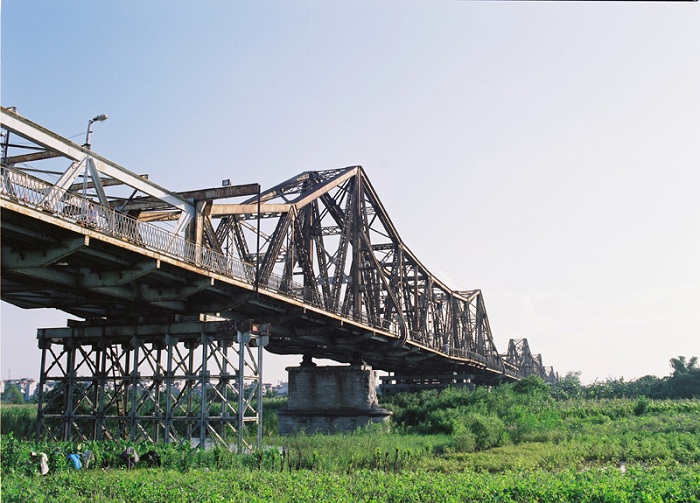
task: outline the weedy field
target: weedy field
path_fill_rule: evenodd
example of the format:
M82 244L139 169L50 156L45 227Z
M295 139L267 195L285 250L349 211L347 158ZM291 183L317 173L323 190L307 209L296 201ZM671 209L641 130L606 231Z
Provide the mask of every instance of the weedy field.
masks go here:
M186 446L131 444L121 441L75 443L48 443L31 441L32 405L2 407L1 464L2 502L226 502L230 501L319 502L427 502L464 501L541 502L700 502L700 399L651 399L643 395L632 398L582 398L580 392L563 394L534 378L488 391L456 389L384 397L381 403L394 412L392 431L364 430L349 434L278 437L272 412L265 425L264 450L240 455L222 447L206 450ZM154 449L160 455L161 467L127 469L117 464L118 455L129 445L141 453ZM75 470L66 455L91 450L96 458L90 469ZM47 453L50 474L42 477L30 455L33 450ZM282 404L277 398L268 408L273 411Z

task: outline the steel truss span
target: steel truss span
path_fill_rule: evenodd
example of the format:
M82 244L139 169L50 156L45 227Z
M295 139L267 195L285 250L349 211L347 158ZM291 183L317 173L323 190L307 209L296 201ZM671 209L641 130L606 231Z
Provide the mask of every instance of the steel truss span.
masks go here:
M268 351L354 363L363 362L402 377L414 375L422 382L434 375L468 376L471 384L495 384L533 374L552 379L557 376L521 341L511 341L507 353L497 352L481 290L451 290L425 267L402 240L362 166L302 173L263 192L256 183L177 192L170 191L152 182L146 174L139 175L32 122L13 111L3 108L1 114L4 135L0 195L2 207L2 299L23 308L58 308L81 319L66 328L75 342L82 331L98 327L135 327L143 323L176 323L180 318L233 321L251 319L272 325Z

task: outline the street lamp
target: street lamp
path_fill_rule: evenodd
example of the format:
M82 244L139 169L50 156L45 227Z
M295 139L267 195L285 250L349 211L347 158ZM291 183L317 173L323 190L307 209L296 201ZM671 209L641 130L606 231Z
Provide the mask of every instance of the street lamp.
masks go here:
M92 124L95 122L101 122L107 120L108 116L104 114L101 114L89 120L88 125L85 144L82 146L90 150L91 147L90 142L90 138L92 131Z

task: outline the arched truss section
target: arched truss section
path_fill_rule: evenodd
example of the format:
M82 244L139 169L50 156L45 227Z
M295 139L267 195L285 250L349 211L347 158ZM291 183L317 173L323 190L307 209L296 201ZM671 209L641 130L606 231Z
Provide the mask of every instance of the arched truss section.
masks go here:
M353 167L319 172L305 172L237 205L212 205L210 216L221 219L216 227L217 239L225 250L256 268L258 287L288 292L328 311L400 334L402 341L410 341L452 356L476 358L492 366L504 366L494 344L482 294L479 290L453 291L429 272L402 241L380 200L361 167ZM257 234L259 214L261 232Z
M503 355L504 360L509 364L519 369L519 375L524 376L535 375L540 377L547 382L555 382L558 378L552 367L544 367L541 354L533 354L530 349L527 338L521 339L510 339L507 354Z

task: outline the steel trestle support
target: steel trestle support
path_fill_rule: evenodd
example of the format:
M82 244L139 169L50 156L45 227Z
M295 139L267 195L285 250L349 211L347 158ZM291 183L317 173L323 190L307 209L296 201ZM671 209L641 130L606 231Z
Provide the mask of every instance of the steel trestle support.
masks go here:
M42 353L38 400L37 439L75 441L123 439L127 440L198 445L204 447L211 445L236 446L239 450L260 446L262 433L262 371L263 349L269 340L269 326L243 322L218 321L214 322L189 323L184 331L178 327L170 333L143 333L142 326L133 325L133 336L114 336L102 335L117 327L90 326L88 322L73 327L38 330L38 341ZM118 326L119 334L129 333L129 326Z

